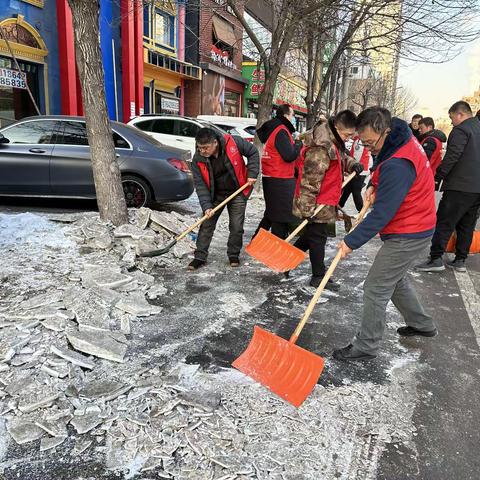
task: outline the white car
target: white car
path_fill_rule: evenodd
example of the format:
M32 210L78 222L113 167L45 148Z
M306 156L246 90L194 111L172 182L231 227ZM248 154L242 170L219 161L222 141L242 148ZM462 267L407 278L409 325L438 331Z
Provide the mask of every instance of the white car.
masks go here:
M228 133L239 136L250 142L253 142L256 130L257 119L253 118L223 116L209 115L200 115L196 118L204 121L208 121L213 124L224 130Z
M138 128L165 145L183 149L190 150L193 159L195 152L195 137L199 129L205 127L215 128L222 136L225 132L213 124L201 119L195 119L188 117L173 115L147 114L131 119L127 124Z

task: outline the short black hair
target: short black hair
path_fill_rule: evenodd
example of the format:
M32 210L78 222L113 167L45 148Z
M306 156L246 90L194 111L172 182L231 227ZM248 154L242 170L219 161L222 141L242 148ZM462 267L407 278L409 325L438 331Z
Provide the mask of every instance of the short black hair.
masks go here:
M293 111L293 107L289 104L282 104L278 106L276 112L276 117L282 117L289 114L291 108Z
M456 101L450 108L448 112L449 114L454 113L452 114L463 112L461 113L472 114L472 111L470 106L467 102L463 101Z
M413 114L412 121L416 119L421 119L424 117L420 114L415 114L414 116Z
M195 137L195 140L197 144L202 145L210 144L214 142L214 141L218 139L217 133L212 128L206 127L204 127L199 129Z
M389 110L385 108L378 106L374 106L366 109L359 114L357 118L356 127L359 132L363 130L368 127L372 128L376 133L383 133L386 129L390 128L391 120L391 114Z
M431 117L423 117L419 122L419 124L422 124L428 127L430 127L435 128L435 124L433 118Z
M340 124L344 127L347 128L355 128L356 126L356 122L357 118L356 114L352 111L347 109L347 110L340 111L339 113L335 115L334 119L334 123L336 126Z

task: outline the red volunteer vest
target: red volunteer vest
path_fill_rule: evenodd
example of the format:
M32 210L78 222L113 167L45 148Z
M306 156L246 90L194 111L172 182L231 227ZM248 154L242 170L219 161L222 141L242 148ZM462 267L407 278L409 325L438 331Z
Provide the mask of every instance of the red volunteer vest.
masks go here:
M336 206L340 199L342 191L343 173L342 163L340 153L337 147L333 144L336 154L336 158L330 161L330 165L325 174L321 184L320 190L316 198L316 204L320 204ZM300 197L300 186L303 173L305 155L310 147L303 147L300 153L299 158L296 163L298 170L298 174L296 184L295 197Z
M416 178L400 207L393 218L380 233L387 234L417 233L426 231L434 228L436 223L436 216L434 194L434 177L426 155L422 148L414 136L411 139L388 159L381 163L375 170L372 175L371 181L376 189L380 180L380 174L382 166L392 158L404 158L412 162L416 171Z
M353 139L353 143L352 146L350 150L350 154L353 158L357 159L357 156L355 154L359 149L363 149L359 160L356 161L358 161L363 165L365 173L366 172L368 172L369 166L370 157L370 153L367 148L363 147L360 142L360 137L356 135Z
M231 135L225 133L224 137L225 141L225 154L232 165L234 170L237 181L240 187L247 182L247 168L235 142ZM204 161L198 162L198 166L203 179L209 190L211 189L211 181L208 166ZM251 190L251 187L248 187L242 192L247 198Z
M442 158L441 154L442 148L442 142L437 138L432 136L428 136L430 137L426 137L422 142L422 146L428 138L434 140L436 147L430 159L430 166L432 170L434 175L435 175L437 169L441 162Z
M275 129L269 137L265 145L261 161L262 169L262 175L277 178L293 178L295 171L295 162L285 162L275 147L275 142L276 136L282 129L286 132L292 145L295 143L290 132L286 126L282 124Z

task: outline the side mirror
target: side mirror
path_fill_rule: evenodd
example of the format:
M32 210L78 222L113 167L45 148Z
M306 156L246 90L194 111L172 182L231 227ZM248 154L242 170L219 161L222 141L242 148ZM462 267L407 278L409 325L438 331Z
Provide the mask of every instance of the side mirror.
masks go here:
M9 139L3 136L4 135L0 133L0 144L4 144L9 143Z

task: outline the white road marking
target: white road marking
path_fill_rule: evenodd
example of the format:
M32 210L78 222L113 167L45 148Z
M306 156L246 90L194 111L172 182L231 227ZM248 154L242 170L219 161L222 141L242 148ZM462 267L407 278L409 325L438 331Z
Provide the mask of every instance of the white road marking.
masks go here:
M480 298L475 289L472 279L468 273L469 272L460 272L454 271L455 277L460 290L465 307L475 334L477 343L480 348Z

